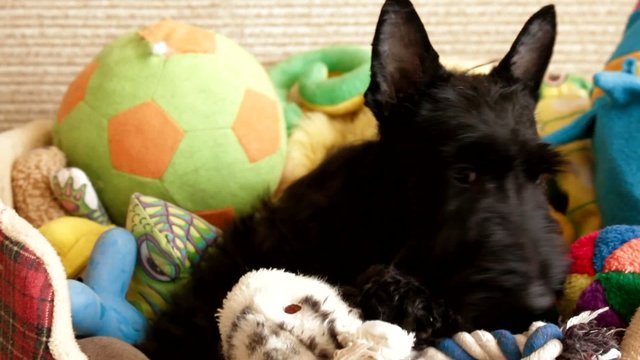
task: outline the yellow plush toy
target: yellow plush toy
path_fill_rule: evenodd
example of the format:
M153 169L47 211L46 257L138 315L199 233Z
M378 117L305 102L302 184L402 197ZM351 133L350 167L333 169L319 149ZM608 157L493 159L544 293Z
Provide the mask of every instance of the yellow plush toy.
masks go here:
M73 278L79 275L87 265L91 253L96 242L101 234L114 225L103 225L93 221L84 218L68 216L63 216L49 222L40 227L39 230L52 245L62 260L63 265L68 278Z
M563 228L566 240L571 244L575 239L599 229L601 225L601 217L596 201L593 180L593 158L591 150L591 140L579 140L556 148L564 157L568 165L556 176L555 180L560 191L566 194L566 210L564 215L556 214ZM537 119L541 136L547 135L571 123L580 115L590 109L591 104L590 95L592 84L583 77L573 74L560 74L550 73L545 77L540 90L540 98L536 111Z

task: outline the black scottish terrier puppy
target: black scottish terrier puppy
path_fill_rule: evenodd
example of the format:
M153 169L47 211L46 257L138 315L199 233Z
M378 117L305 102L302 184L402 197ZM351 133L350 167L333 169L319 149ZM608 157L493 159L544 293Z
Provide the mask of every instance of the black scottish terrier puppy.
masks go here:
M448 336L459 330L507 328L519 332L550 308L561 290L567 263L558 227L551 218L543 184L544 177L557 169L561 160L537 135L534 113L538 89L550 59L555 39L555 8L546 6L528 20L507 54L487 76L448 72L440 63L421 22L409 0L389 0L383 5L373 42L371 81L365 100L379 122L380 139L341 149L309 174L290 186L278 201L265 203L255 213L238 219L215 250L204 257L185 289L174 298L174 303L151 327L142 348L151 358L221 358L219 336L215 316L227 292L249 269L278 268L322 277L341 288L354 306L361 309L365 317L385 319L417 333L417 346L425 346L438 336Z

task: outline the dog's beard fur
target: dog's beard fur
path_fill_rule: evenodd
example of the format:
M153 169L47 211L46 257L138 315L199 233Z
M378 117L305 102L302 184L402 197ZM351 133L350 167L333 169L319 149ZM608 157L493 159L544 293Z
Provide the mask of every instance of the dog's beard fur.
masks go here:
M363 310L365 317L391 321L417 333L418 346L424 346L440 336L448 336L461 329L483 328L519 331L553 307L556 296L561 290L567 264L559 230L550 216L541 179L559 166L559 157L538 139L533 114L540 82L548 64L555 37L555 12L547 6L530 18L503 60L487 75L467 75L444 70L417 14L408 0L387 1L382 8L373 43L371 83L365 95L366 103L378 120L380 139L340 150L306 176L291 185L277 201L264 203L255 213L238 219L215 249L206 255L193 273L191 282L174 298L174 304L155 321L142 348L152 358L188 358L195 356L221 357L218 346L220 341L214 316L228 290L248 270L268 267L321 276L344 289L344 297Z

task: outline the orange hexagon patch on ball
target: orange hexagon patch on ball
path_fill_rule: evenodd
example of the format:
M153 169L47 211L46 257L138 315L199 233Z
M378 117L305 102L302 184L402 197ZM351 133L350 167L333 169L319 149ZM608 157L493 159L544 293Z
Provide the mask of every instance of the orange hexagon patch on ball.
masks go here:
M144 177L156 179L160 178L164 173L172 159L184 135L184 131L168 114L152 101L148 101L129 109L111 118L108 125L108 139L109 151L113 167L120 171Z
M280 143L279 121L278 104L272 99L260 93L250 89L246 89L237 115L232 127L233 131L236 135L247 156L248 160L252 163L259 161L274 153L278 150Z
M57 117L58 122L61 124L66 117L75 107L79 103L83 100L90 80L97 67L97 63L94 61L90 63L83 69L69 86L64 96L59 109Z

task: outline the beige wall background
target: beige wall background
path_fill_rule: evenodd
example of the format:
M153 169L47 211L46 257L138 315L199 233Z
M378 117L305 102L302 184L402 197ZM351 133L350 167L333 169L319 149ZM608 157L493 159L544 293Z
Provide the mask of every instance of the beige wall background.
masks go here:
M68 84L80 70L103 46L123 33L155 22L164 17L170 17L219 32L237 41L267 66L292 54L321 46L340 43L365 45L370 43L382 0L77 0L0 0L0 132L35 118L52 118ZM421 15L434 45L443 57L483 62L500 57L505 53L522 25L533 12L550 1L524 0L414 0L414 4ZM559 24L559 35L551 67L555 71L569 71L590 74L598 70L606 60L620 38L628 15L633 8L636 0L556 0Z

